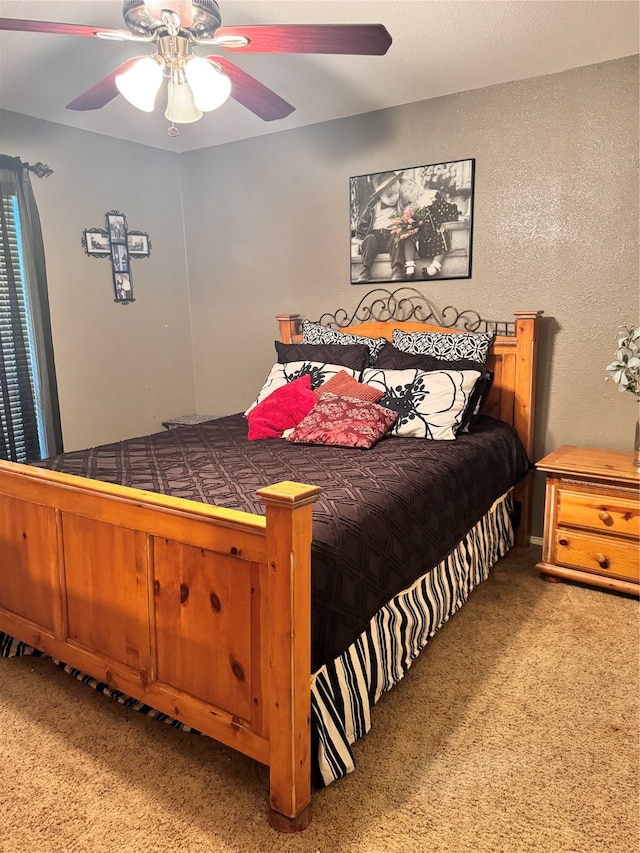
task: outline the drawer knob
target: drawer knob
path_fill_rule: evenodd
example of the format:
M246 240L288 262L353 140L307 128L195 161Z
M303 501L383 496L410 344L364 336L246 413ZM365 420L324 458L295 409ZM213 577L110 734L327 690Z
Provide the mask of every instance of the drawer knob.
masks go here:
M606 509L602 508L598 513L598 518L605 524L610 525L613 521L613 519Z
M595 553L594 557L596 561L602 569L608 569L610 565L608 558L602 553Z

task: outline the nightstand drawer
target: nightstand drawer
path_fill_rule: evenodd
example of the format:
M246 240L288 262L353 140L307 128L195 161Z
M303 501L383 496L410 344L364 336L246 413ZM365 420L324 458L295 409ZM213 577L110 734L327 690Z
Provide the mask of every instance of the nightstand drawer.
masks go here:
M575 491L562 487L558 491L558 524L592 530L605 534L610 533L616 536L640 537L640 500L638 495L625 495L615 496Z
M560 565L581 569L603 575L624 578L640 582L640 553L638 544L613 537L587 535L575 531L557 530L555 538L555 553L554 562Z

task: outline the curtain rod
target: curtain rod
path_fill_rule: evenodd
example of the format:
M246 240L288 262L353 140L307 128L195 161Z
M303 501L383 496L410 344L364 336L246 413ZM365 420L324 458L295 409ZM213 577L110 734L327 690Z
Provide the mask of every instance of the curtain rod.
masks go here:
M32 165L27 162L23 162L20 158L0 153L0 167L8 169L15 172L22 170L26 170L35 174L39 177L47 177L53 174L53 170L47 165L40 162Z
M41 178L43 177L47 177L53 174L53 170L47 165L40 162L35 163L37 164L32 165L28 163L24 163L23 166L31 172L32 172Z

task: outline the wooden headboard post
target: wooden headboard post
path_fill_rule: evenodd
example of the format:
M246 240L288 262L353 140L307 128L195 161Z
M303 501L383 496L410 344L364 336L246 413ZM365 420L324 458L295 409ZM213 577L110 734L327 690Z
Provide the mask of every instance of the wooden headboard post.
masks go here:
M521 439L530 460L534 458L535 401L538 339L537 329L541 311L515 312L517 349L516 363L515 394L513 424ZM521 512L520 524L516 531L516 544L523 546L529 545L533 480L533 471L515 488L515 499L520 502Z
M301 318L301 314L281 314L276 316L279 326L279 335L281 343L292 343L297 338L301 337L298 333L298 325Z
M340 312L340 322L336 322L337 315L325 315L319 320L337 330L369 337L385 337L390 341L394 330L457 333L492 330L497 331L487 358L487 366L495 372L491 393L482 411L515 427L530 460L533 456L538 326L541 311L514 312L515 323L484 321L474 312L458 312L449 307L438 313L423 295L411 288L402 288L394 293L378 290L371 292L368 305L366 296L349 319L344 311ZM516 543L522 546L529 545L531 506L533 480L531 472L515 489L514 496L520 507L520 523L516 531ZM302 341L300 330L302 319L300 314L280 314L275 316L279 324L280 339L284 344ZM464 328L444 324L443 317L452 312Z

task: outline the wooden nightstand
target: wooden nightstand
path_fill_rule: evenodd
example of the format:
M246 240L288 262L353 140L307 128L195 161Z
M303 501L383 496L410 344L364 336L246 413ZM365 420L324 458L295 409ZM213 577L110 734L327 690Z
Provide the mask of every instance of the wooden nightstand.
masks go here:
M636 595L640 594L640 472L632 465L632 453L592 449L566 445L559 448L537 463L537 469L547 472L544 537L542 560L537 566L545 579L566 579L608 588Z

